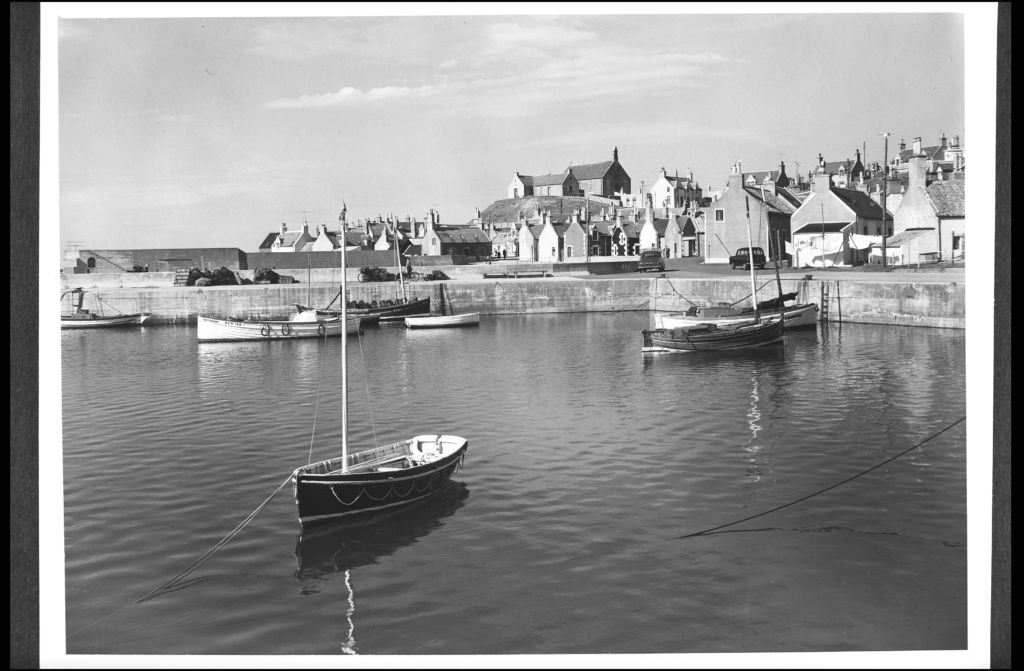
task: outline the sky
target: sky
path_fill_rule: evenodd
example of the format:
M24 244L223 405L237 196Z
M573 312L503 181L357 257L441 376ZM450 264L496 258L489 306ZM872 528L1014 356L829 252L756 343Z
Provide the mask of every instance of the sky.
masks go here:
M890 132L890 158L901 138L937 145L941 131L969 146L964 119L964 17L959 14L727 14L458 16L291 18L60 18L57 30L60 246L71 240L92 248L236 247L252 252L281 222L335 225L344 201L350 219L390 214L420 217L434 207L444 224L464 224L493 201L504 198L513 174L561 173L568 165L610 160L614 146L635 190L656 180L660 169L692 173L705 191L723 188L732 164L740 159L744 171L776 169L783 160L790 175L812 169L819 152L828 161L850 158L866 144L867 161L882 161L882 132Z

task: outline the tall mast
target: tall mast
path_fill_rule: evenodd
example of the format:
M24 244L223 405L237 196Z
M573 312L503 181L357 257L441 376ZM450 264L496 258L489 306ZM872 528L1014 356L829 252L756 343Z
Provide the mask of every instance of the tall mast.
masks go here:
M748 263L750 270L752 293L751 295L753 304L756 322L760 324L760 316L757 302L753 250L750 226L749 205L749 196L745 196L748 243Z
M403 300L406 299L406 293L400 260L398 234L398 222L396 218L394 226L393 240L396 264Z
M778 238L781 232L777 232L777 241L775 255L774 265L778 291L780 299L780 308L782 307L781 300L783 293L779 271L779 265L781 253L780 246L781 242ZM769 249L771 248L770 227L767 215L766 218L766 234L768 238L768 243ZM764 192L763 184L761 187L762 206L766 212L767 207ZM759 209L759 217L761 212Z
M348 431L348 399L347 376L347 273L346 245L344 224L342 224L340 253L341 257L341 329L342 385L342 473L347 473ZM344 212L338 217L344 222Z

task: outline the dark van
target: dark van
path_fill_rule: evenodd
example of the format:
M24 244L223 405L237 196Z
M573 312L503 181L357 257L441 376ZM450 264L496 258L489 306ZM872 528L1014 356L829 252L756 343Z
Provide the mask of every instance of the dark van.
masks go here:
M665 271L665 264L660 250L654 249L649 249L641 252L638 264L638 272L645 272L649 270L655 270L661 272Z
M751 259L750 248L739 248L734 255L729 257L730 268L735 269L739 266L746 270L750 269ZM758 269L764 269L766 262L766 258L763 249L759 247L753 247L753 264Z

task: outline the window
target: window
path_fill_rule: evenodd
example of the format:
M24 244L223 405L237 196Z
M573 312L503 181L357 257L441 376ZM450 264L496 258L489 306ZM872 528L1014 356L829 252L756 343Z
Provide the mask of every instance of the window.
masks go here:
M96 266L96 261L94 257L89 257L87 261L87 267L90 268L95 268Z
M551 251L551 256L554 257L556 256L557 252L556 248L552 246Z
M519 192L518 188L515 188L513 197L516 198L520 197L519 196Z
M716 209L715 212L715 221L718 222L724 221L724 210L722 209Z
M673 243L673 256L674 258L678 258L678 243Z
M566 247L566 258L571 258L573 255L573 249L571 245L567 246Z
M438 240L436 238L432 238L431 241L431 245L432 249L436 249Z

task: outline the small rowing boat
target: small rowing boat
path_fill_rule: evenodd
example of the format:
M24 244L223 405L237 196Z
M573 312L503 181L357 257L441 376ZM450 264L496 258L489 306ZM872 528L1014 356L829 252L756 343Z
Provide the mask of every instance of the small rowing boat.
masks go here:
M479 325L480 321L480 312L472 313L456 314L450 300L445 301L446 285L442 284L440 288L441 294L441 315L437 316L409 317L405 318L405 323L408 328L412 329L457 327ZM446 304L451 311L451 315L444 315Z
M713 324L723 326L753 322L755 317L752 308L740 309L724 306L693 306L684 313L654 312L652 318L653 328L669 328L694 326L700 324ZM783 318L784 327L788 329L806 327L815 327L818 319L818 309L817 304L811 303L776 309L760 309L761 317L767 319Z

